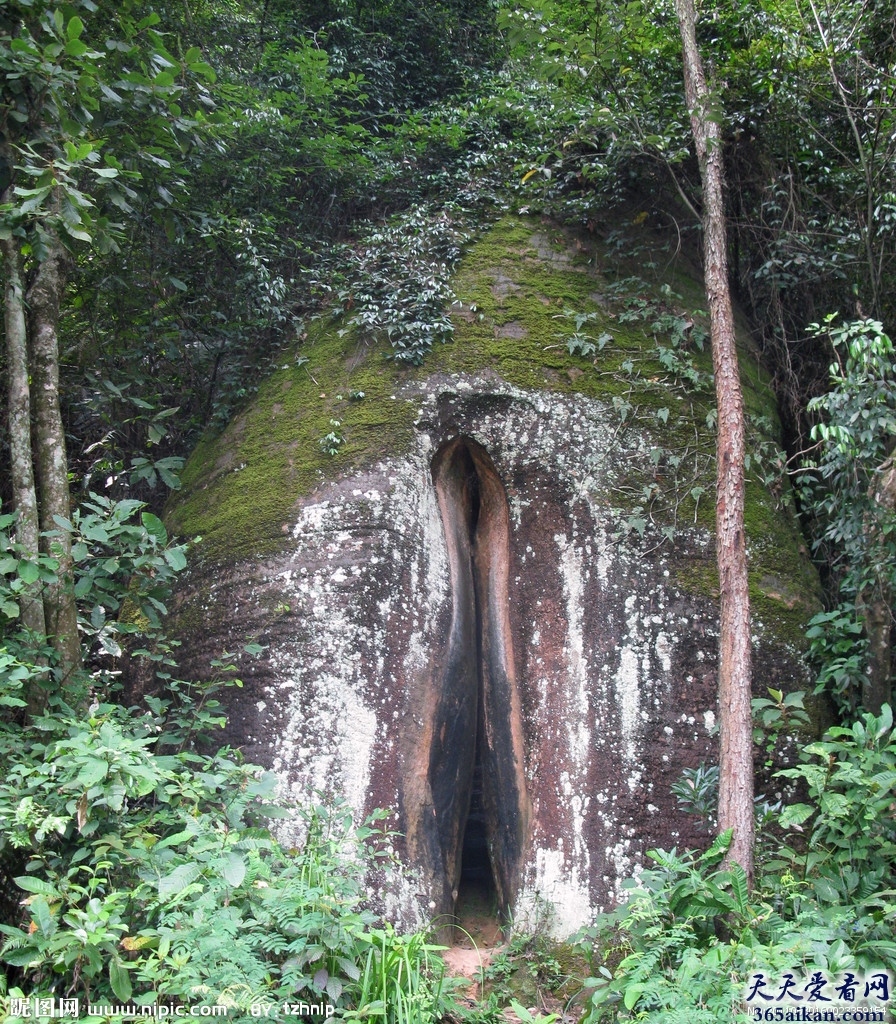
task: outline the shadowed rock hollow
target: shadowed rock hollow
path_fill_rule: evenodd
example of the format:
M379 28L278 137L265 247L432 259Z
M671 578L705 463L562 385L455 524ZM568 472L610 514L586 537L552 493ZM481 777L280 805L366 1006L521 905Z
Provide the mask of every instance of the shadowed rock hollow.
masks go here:
M683 352L705 379L687 382L659 360L650 320L630 321L605 299L614 280L633 271L605 257L600 244L534 220L506 219L469 252L456 279L455 341L437 348L422 368L401 367L350 335L317 325L300 349L308 363L284 365L225 433L198 446L168 518L175 531L205 538L175 610L188 672L252 639L266 646L263 656L240 666L245 685L229 697L228 741L279 772L285 794L306 801L315 790L345 797L358 813L388 807L403 870L380 888L381 910L407 926L453 911L459 890L475 885L517 923L547 923L556 934L568 934L614 900L648 848L700 842L669 792L683 768L715 756L717 600L712 528L713 447L709 353ZM802 625L815 609L816 587L793 520L755 480L749 484L747 522L754 614L756 690L806 685L800 654ZM741 360L755 446L777 422L771 394L746 349ZM672 303L686 312L703 304L694 270L668 257L651 304L665 282L680 296ZM564 339L575 329L564 310L595 314L587 330L605 346L586 358L570 355ZM319 445L333 419L346 440L334 458ZM300 823L285 822L283 839L300 841Z

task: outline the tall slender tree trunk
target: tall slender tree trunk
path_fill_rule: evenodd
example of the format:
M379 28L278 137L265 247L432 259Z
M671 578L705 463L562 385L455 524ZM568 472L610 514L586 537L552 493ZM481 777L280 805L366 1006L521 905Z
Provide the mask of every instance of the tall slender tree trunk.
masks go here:
M719 831L734 830L727 860L739 863L752 881L754 833L751 691L750 614L744 524L744 479L745 423L727 266L723 157L718 111L713 111L701 56L696 41L696 16L693 0L674 0L683 46L684 86L702 179L705 283L709 311L718 416L716 516L716 544L721 597L719 674L720 746Z
M30 556L39 552L39 517L34 475L31 438L31 403L28 366L27 328L19 242L11 238L0 240L5 285L4 294L4 324L5 328L8 383L8 431L11 469L12 507L20 515L16 525L15 539ZM47 634L42 597L24 595L20 603L20 621L25 628L42 637ZM44 708L45 692L35 686L27 695L28 715L33 718Z
M44 538L45 549L59 559L58 583L46 589L44 607L48 634L58 656L63 684L81 664L81 658L72 572L71 536L55 522L54 515L69 518L71 513L64 431L59 400L59 361L57 329L61 298L65 283L67 254L57 239L45 260L40 263L28 292L29 332L31 345L32 393L35 460L39 488L40 524L43 532L55 531L57 535L51 539Z
M892 698L891 657L891 641L893 610L893 591L887 574L879 564L872 568L872 579L858 596L856 607L862 618L869 643L868 678L862 689L862 706L878 716L884 703L890 703ZM891 519L896 513L896 459L890 455L878 469L875 479L868 493L878 507L880 519L868 516L871 521L867 527L868 547L872 552L882 549L884 540L882 536L883 519Z

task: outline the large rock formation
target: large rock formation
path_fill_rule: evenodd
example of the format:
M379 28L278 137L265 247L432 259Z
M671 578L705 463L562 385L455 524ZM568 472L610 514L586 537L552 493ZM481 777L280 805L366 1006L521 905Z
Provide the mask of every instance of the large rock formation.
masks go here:
M665 274L679 298L638 297L646 306L608 306L608 279L620 273L597 244L534 221L507 219L489 232L466 258L457 279L456 337L419 368L400 367L350 335L318 326L299 349L304 362L286 364L223 435L203 442L192 459L168 522L181 533L205 538L176 612L191 669L252 639L266 646L261 658L241 665L245 686L231 698L228 740L280 773L285 793L303 802L317 790L344 796L359 813L388 807L404 872L381 894L384 911L407 925L452 912L457 892L469 879L486 879L500 908L520 923L548 913L555 933L570 933L614 900L648 848L700 841L669 794L683 767L715 757L717 588L712 533L712 400L708 354L689 344L689 304L700 305L701 288L683 263ZM793 519L760 483L749 484L748 521L757 692L805 685L798 640L816 588ZM742 364L755 445L775 426L773 400L746 349ZM570 355L564 337L574 330L564 310L593 313L586 330L605 347L586 357ZM652 325L678 308L679 345L659 352ZM318 441L331 430L345 438L331 457ZM284 836L299 836L300 824L285 824Z

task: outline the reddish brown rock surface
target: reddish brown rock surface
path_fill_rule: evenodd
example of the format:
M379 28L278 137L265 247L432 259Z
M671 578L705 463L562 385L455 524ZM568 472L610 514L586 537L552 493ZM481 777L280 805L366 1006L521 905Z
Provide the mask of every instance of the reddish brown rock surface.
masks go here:
M303 385L297 371L268 385L278 404L260 402L203 456L206 467L189 475L184 504L171 517L185 531L210 533L215 546L177 599L188 670L251 639L265 645L263 656L240 666L245 685L231 697L227 740L280 774L284 794L304 802L317 790L344 797L360 815L378 807L391 809L395 850L405 869L377 894L384 912L408 925L453 912L458 888L486 884L497 907L522 925L548 922L554 933L567 935L614 901L650 847L700 843L693 819L679 812L669 790L684 768L714 757L717 624L712 537L693 502L683 523L646 517L643 531L632 527L635 491L659 475L654 428L623 426L613 395L600 393L600 364L579 360L574 374L540 341L537 330L555 330L551 303L524 301L554 276L594 291L596 271L540 257L541 238L530 227L531 247L516 241L528 278L509 254L497 266L470 264L468 286L475 296L475 280L504 282L494 310L458 319L459 367L446 352L418 371L371 370L384 388L363 400L382 410L361 454L324 461L312 487L296 484L299 441L269 445L270 471L283 498L253 554L241 537L228 552L217 506L239 494L237 468L263 456L265 422L284 430L283 402ZM776 548L764 524L750 537L757 589L756 690L804 686L806 673L793 643L793 623L811 610L780 598L807 588L795 527L768 500L753 498L762 524L782 522ZM677 393L668 399L676 429L688 437L705 428L705 415ZM327 394L345 385L325 381L323 368L314 367L315 390ZM300 824L286 822L282 837L299 841ZM389 413L407 423L399 434L387 426ZM248 487L243 498L250 512L256 498Z

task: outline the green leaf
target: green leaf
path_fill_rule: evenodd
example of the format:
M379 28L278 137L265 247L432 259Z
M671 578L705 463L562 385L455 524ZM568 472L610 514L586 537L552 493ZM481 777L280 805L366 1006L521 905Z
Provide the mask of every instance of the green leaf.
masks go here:
M55 919L45 898L39 898L32 901L31 906L31 912L34 920L37 924L42 935L46 938L51 938L57 929L57 924Z
M77 240L88 242L92 242L92 236L86 231L80 228L74 227L69 225L65 225L65 230L68 235Z
M167 531L163 523L158 517L151 513L142 513L141 518L142 524L149 534L161 545L167 544Z
M165 550L164 555L165 559L174 571L180 571L186 568L187 563L185 555L182 547L173 547Z
M67 35L68 39L78 39L84 31L84 25L80 18L76 16L69 20L67 28Z
M833 904L841 903L842 895L838 889L833 885L831 881L822 876L816 878L813 884L816 894L824 901Z
M731 886L737 905L738 912L743 916L747 913L749 905L749 888L746 873L740 864L733 863L730 870Z
M86 522L83 527L82 531L85 538L92 541L106 543L110 540L106 528L98 522L92 523Z
M733 836L733 829L729 829L717 836L709 848L700 856L699 861L702 862L709 861L727 851L731 843Z
M203 76L207 81L213 84L216 80L216 73L210 65L203 61L188 62L189 70L195 74Z
M69 39L65 45L65 51L67 55L78 58L83 56L87 53L89 48L79 39Z
M17 572L18 577L26 584L34 584L39 578L39 569L37 564L33 562L23 560L18 563Z
M246 874L246 862L240 855L231 851L226 854L222 865L221 872L225 880L231 887L236 888L243 882Z
M632 1010L643 992L645 987L644 985L631 985L626 988L623 1001L627 1010Z
M159 898L166 899L172 897L183 890L199 876L200 870L196 863L178 865L169 875L159 880L158 885Z
M116 957L110 962L109 971L110 983L113 991L117 997L125 1003L130 1000L132 993L132 987L128 971Z
M60 894L54 886L45 880L28 876L20 876L14 878L15 883L23 890L29 893L50 896L58 899Z
M779 823L782 828L787 828L801 825L813 814L815 809L810 805L801 803L797 803L785 807L779 818Z
M4 961L13 966L26 967L39 962L43 959L41 952L33 947L26 947L15 949L3 955Z
M89 789L106 777L109 769L109 764L104 760L96 758L91 758L80 770L75 780L77 784L85 789Z

